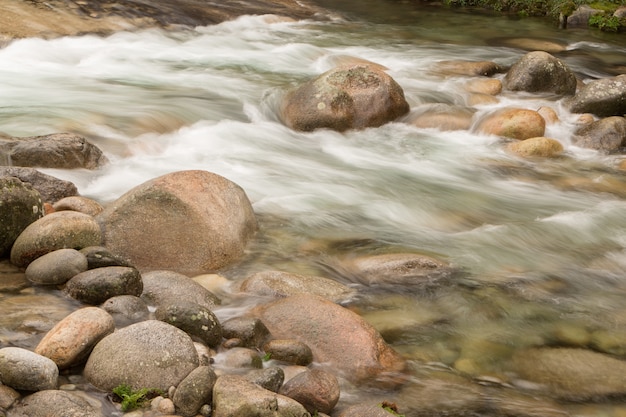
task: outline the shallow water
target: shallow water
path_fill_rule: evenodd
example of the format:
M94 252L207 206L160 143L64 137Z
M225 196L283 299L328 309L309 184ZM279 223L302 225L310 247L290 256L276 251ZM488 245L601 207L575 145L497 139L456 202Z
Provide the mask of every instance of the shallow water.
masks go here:
M467 77L444 77L431 71L438 60L492 60L505 66L514 63L525 51L512 46L512 38L535 37L563 45L566 49L558 54L583 80L609 75L625 64L623 38L585 30L559 31L544 20L520 20L462 11L360 2L356 10L350 1L325 21L288 22L268 16L247 16L218 25L168 32L156 29L116 35L17 40L0 50L0 131L13 136L30 136L68 130L82 134L104 151L112 163L98 171L43 170L49 174L75 182L81 194L106 204L145 180L176 170L203 169L222 175L245 188L262 226L244 261L221 272L232 281L265 268L343 278L333 267L342 255L401 251L422 252L447 260L465 272L454 285L424 293L406 288L365 288L353 283L363 295L352 307L377 326L390 343L418 366L418 375L429 371L418 364L435 363L477 376L486 374L504 378L494 343L513 349L550 343L558 329L626 329L622 316L626 262L626 176L613 168L620 158L578 148L570 143L577 117L552 98L508 92L499 95L500 103L476 107L476 118L498 107L517 106L535 109L545 105L555 109L562 121L548 127L547 135L560 140L567 149L563 159L525 161L505 153L498 138L464 131L448 132L417 128L400 121L377 128L343 133L324 131L297 133L280 124L277 109L282 95L293 86L352 56L385 65L402 88L411 107L437 102L466 105L469 95L462 87ZM6 322L18 296L28 309L41 303L31 292L57 297L61 304L69 302L58 292L31 288L0 297L2 323L0 344L33 347L48 328L41 317L61 319L72 304L30 320L38 325L24 327L25 317ZM236 299L216 313L222 319L236 314L249 304ZM347 403L360 399L363 393L347 390L343 398ZM461 366L469 356L476 370Z

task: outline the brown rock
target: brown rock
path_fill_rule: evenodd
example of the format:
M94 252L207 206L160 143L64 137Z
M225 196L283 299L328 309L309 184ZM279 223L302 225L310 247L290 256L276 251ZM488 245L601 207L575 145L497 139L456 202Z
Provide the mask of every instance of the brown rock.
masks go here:
M52 176L44 174L33 168L19 167L10 167L0 166L0 176L10 176L18 178L23 182L31 184L33 188L39 192L44 202L55 202L65 197L78 195L77 187L72 183L68 181L61 180Z
M541 115L537 112L532 110L515 108L506 108L487 115L480 120L474 130L485 134L496 135L519 140L543 136L545 131L545 121Z
M74 312L62 320L52 329L48 332L36 347L35 352L52 360L62 369L81 364L87 357L95 345L105 336L113 332L115 328L114 320L108 312L96 307L85 307Z
M351 311L318 296L302 294L282 299L257 308L252 312L262 320L275 338L294 338L308 345L313 353L314 360L332 368L354 383L379 385L384 384L396 385L403 381L400 373L404 371L406 366L405 360L385 342L377 331L358 315Z
M466 83L465 88L468 92L475 93L491 95L497 95L501 93L502 89L502 83L499 79L487 78L477 78L473 79Z
M61 211L68 210L80 212L87 214L91 216L95 216L103 211L103 207L97 202L91 199L85 197L79 196L70 196L59 200L52 205L54 211Z
M555 110L550 107L545 106L541 106L537 111L544 119L546 122L546 124L554 124L558 122L559 122L559 118Z
M403 90L392 78L377 66L363 65L338 67L326 72L288 93L284 100L281 111L281 116L285 124L293 129L303 131L312 131L319 128L327 128L339 131L381 126L409 112L409 106L405 99Z
M411 115L407 117L407 122L419 128L435 128L443 131L462 130L468 130L471 126L474 112L468 109L461 107L442 104L422 106L422 108L414 110Z
M68 133L57 133L48 135L32 137L24 137L0 138L0 157L4 156L10 160L9 165L27 167L37 167L67 169L82 168L95 169L109 162L101 150L81 136Z
M269 354L271 359L287 362L291 364L305 366L310 364L313 360L313 354L310 348L305 344L297 340L289 339L276 339L268 342L263 345L263 351L267 354Z
M433 71L447 75L476 76L491 76L502 71L502 67L494 62L488 61L474 61L452 60L441 61L436 64Z
M586 125L579 129L575 133L574 142L577 146L613 153L619 151L622 147L626 146L626 118L617 116L614 116L601 119Z
M97 218L103 229L105 246L115 253L129 260L135 267L144 270L167 269L183 273L196 274L218 269L232 262L242 255L245 247L257 229L256 219L251 205L244 191L236 184L218 175L204 171L195 170L176 172L162 176L135 187L106 208Z
M508 144L507 149L514 153L524 157L546 157L551 158L560 155L564 149L561 143L554 139L543 137L537 137L515 142Z
M0 206L2 209L0 215L0 257L9 253L17 237L31 224L43 216L43 205L40 193L33 189L31 185L23 182L17 178L8 176L0 176Z
M279 393L297 401L305 407L310 413L314 414L315 412L330 413L338 402L340 395L340 387L337 378L329 372L317 369L313 369L299 374L294 377L285 383L280 390Z

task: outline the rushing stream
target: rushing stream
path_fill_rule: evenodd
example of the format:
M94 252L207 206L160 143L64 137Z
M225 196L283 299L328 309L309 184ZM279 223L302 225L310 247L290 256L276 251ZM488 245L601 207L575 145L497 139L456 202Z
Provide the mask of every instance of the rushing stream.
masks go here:
M349 19L333 15L321 22L292 22L266 16L248 16L213 26L166 31L156 29L115 35L16 40L0 50L0 130L12 136L32 136L64 131L79 132L105 152L111 164L97 171L42 170L75 183L81 194L106 204L145 180L176 170L199 169L215 172L239 184L247 193L260 220L261 232L245 260L222 273L232 281L265 268L333 277L333 257L346 254L403 251L427 253L450 262L465 272L457 284L425 294L401 287L368 292L353 308L374 324L397 350L416 363L416 375L430 372L419 364L439 364L434 367L510 383L499 369L499 345L511 349L562 341L553 335L615 331L626 345L625 295L626 291L626 176L614 169L619 158L572 146L576 118L551 97L503 92L497 104L477 105L477 115L506 105L534 109L548 105L558 112L560 123L549 125L546 136L558 139L566 147L566 156L556 159L526 161L505 152L499 139L466 131L445 132L400 122L362 131L298 133L281 124L277 114L280 98L288 89L354 56L388 66L390 75L401 85L412 108L435 102L466 105L469 95L462 87L468 78L446 77L431 71L441 60L492 60L507 67L527 52L514 46L513 38L535 37L565 46L559 55L583 80L613 75L626 64L625 37L584 30L559 30L542 20L509 18L372 1L347 12ZM21 293L0 295L0 344L32 348L52 324L68 312L50 307L33 318L23 310L41 311L41 296L68 303L56 290L26 289ZM584 415L619 415L620 404L604 404L571 412ZM358 401L360 393L346 391L344 401ZM216 313L223 317L234 314L230 307Z

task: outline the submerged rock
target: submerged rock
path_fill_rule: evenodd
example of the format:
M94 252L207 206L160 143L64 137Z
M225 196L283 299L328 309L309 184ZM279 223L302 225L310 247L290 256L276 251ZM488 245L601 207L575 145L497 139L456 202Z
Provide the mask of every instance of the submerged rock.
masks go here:
M144 270L168 269L184 273L200 273L218 269L234 261L242 255L246 245L257 230L257 223L251 204L244 191L239 186L223 177L206 171L193 170L176 172L153 179L130 190L106 208L97 218L103 229L105 246L115 253L127 259L137 268Z
M0 160L5 159L9 162L7 165L26 167L34 167L68 169L82 168L91 169L99 168L108 162L101 150L81 136L68 133L57 133L48 135L31 137L0 137Z
M419 128L435 128L443 131L466 130L471 127L474 111L460 106L453 106L439 103L438 104L422 106L414 110L407 118L406 122Z
M563 145L555 139L543 137L536 137L510 143L507 147L508 150L518 155L525 157L542 157L551 158L560 155L564 150Z
M327 128L339 131L377 127L396 119L409 112L409 106L405 99L403 90L388 74L378 67L364 64L363 65L341 66L326 72L312 80L289 92L284 99L281 116L285 124L290 128L301 131L311 131L321 128Z
M273 337L282 339L293 338L301 341L311 348L314 360L337 371L344 377L354 383L361 384L396 386L403 382L403 375L406 365L405 360L385 342L377 331L357 314L319 296L302 294L285 298L256 308L251 312L262 320L270 331Z
M438 61L432 71L446 75L475 76L491 76L502 71L502 67L496 63L491 61L474 61L454 60Z

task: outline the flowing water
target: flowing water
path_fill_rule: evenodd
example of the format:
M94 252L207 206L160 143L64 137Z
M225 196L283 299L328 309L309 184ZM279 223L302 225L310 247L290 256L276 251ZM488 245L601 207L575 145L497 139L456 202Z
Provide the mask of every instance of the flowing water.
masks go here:
M390 75L401 85L412 108L435 102L466 105L469 95L462 87L468 78L443 76L432 71L437 62L450 59L494 61L506 67L526 53L510 40L532 36L565 46L559 55L583 80L615 74L625 63L624 37L585 30L559 31L547 21L490 16L476 13L377 1L326 4L345 9L321 21L287 21L267 16L247 16L217 25L168 31L156 29L110 35L16 40L0 50L0 131L16 137L67 131L81 133L105 152L111 163L98 171L48 169L43 172L75 182L81 194L107 204L137 184L176 170L201 169L219 174L244 187L262 224L259 237L242 263L223 272L231 281L264 269L332 276L335 258L348 254L405 251L426 253L448 261L465 271L459 283L424 294L402 287L369 292L352 307L370 320L396 349L415 362L416 375L429 372L419 365L429 363L474 378L490 375L509 384L505 373L499 373L498 346L511 350L548 343L567 330L589 336L595 331L611 329L626 334L623 312L626 287L626 176L614 168L620 158L575 147L571 139L578 116L567 112L560 101L545 96L503 92L497 104L477 105L475 118L498 107L513 106L535 109L547 105L557 111L561 122L548 126L547 135L562 141L567 154L559 159L524 161L505 152L498 138L465 131L448 132L418 128L401 121L377 128L339 133L323 130L307 133L293 132L278 121L280 97L292 87L354 56L388 66ZM0 336L1 344L33 347L51 324L73 308L57 291L29 288L0 297L3 320ZM363 393L347 390L342 401L357 401ZM584 412L593 415L607 415L599 405ZM223 318L244 306L217 312Z

